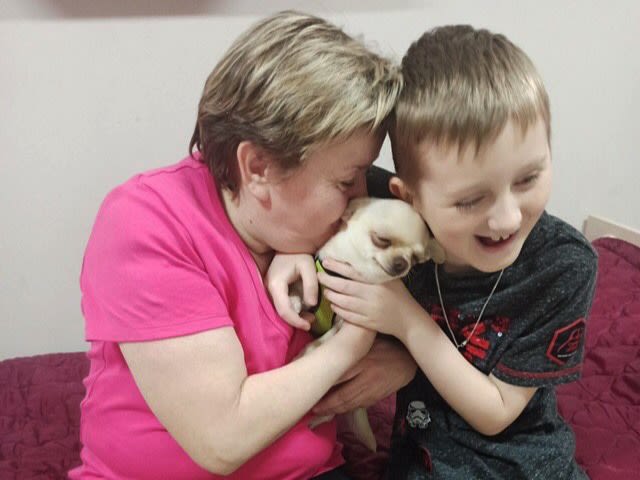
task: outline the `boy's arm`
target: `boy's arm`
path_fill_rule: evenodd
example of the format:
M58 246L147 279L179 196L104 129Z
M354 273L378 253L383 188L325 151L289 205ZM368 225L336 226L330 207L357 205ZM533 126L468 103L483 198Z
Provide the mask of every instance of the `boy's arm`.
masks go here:
M522 412L536 391L537 387L520 387L503 382L491 374L487 376L472 365L462 356L427 312L419 307L413 315L414 320L406 328L400 338L430 381L447 403L475 429L485 435L496 435L509 426Z
M393 335L403 343L418 365L448 404L474 428L485 435L494 435L502 431L518 417L536 391L536 387L522 387L511 385L479 371L463 357L432 318L411 295L399 280L377 285L370 285L319 273L317 278L325 287L325 296L332 304L333 310L347 321L364 327ZM349 266L328 260L325 261L326 267L344 276L350 276Z

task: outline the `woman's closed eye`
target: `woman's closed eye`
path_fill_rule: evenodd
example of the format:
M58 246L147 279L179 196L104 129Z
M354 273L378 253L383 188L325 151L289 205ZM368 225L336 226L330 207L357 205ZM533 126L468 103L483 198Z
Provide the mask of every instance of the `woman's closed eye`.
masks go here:
M354 187L356 183L355 179L350 179L348 180L344 180L339 182L339 187L343 190L348 190Z

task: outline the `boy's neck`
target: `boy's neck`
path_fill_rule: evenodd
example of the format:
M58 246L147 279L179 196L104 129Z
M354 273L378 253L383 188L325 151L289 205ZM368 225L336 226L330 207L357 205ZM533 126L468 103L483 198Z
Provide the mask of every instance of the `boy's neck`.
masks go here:
M442 265L442 269L448 274L461 274L477 272L479 271L469 265L461 265L453 263L447 262L445 261Z

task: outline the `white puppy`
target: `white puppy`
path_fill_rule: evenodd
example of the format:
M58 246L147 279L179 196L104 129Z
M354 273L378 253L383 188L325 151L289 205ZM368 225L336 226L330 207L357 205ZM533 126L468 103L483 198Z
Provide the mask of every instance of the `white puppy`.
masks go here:
M421 216L408 203L395 199L380 199L364 197L353 199L349 204L343 216L344 226L317 252L320 260L330 257L350 264L366 282L381 283L406 275L414 264L423 262L432 258L437 261L442 261L443 250L431 235Z
M383 283L406 275L413 265L432 259L437 262L442 262L444 255L443 250L431 235L421 216L408 204L400 200L392 199L357 198L350 202L343 217L343 226L318 252L319 261L329 258L350 264L359 276L358 280L373 283ZM376 451L376 441L364 409L358 409L347 414L349 425L358 439L372 451ZM307 347L306 352L318 346L336 333L343 321L340 317L331 315L332 325L329 330ZM300 284L292 289L290 297L295 310L301 311L302 306ZM313 422L314 427L332 417L322 417ZM323 319L316 313L317 321L313 324L322 323ZM321 299L315 312L323 307Z

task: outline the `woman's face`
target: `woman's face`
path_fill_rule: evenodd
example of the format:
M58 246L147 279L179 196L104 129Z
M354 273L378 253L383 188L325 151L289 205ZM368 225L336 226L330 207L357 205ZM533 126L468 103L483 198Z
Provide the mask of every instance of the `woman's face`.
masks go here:
M284 253L314 253L336 232L340 225L341 217L350 199L367 194L365 172L379 154L383 139L382 135L364 130L359 130L347 139L330 143L313 151L302 166L275 182L272 187L271 204L268 221L264 223L264 239L273 250Z

